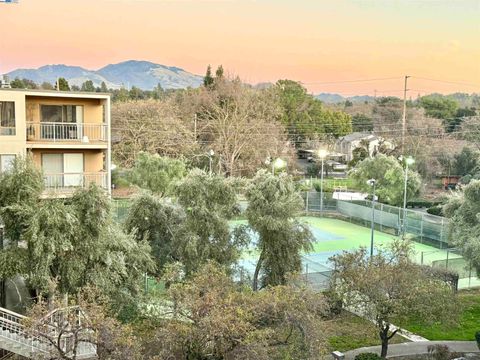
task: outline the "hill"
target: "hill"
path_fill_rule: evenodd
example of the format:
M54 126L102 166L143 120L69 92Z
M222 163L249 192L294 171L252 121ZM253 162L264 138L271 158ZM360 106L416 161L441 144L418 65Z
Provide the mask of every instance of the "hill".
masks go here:
M98 70L89 70L78 66L58 65L48 65L40 67L36 69L17 69L7 74L11 79L20 78L24 78L29 79L39 84L44 82L55 83L57 78L62 77L68 80L71 85L81 86L82 83L88 80L92 81L97 88L104 81L108 88L117 89L123 87L131 88L133 86L146 90L150 90L159 84L165 89L178 89L190 87L197 87L201 85L204 77L187 72L180 68L167 66L145 61L131 60L114 64L110 64Z

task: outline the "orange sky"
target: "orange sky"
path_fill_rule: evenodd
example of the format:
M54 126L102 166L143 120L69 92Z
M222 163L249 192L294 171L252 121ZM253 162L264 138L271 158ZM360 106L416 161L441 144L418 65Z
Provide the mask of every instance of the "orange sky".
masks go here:
M412 78L410 82L410 96L416 97L418 93L433 92L480 92L480 0L422 0L366 0L362 1L328 0L19 0L18 4L0 4L0 73L23 67L36 67L47 64L62 63L96 69L105 65L130 59L147 60L162 64L178 66L196 74L204 74L207 64L223 64L224 68L248 82L255 83L287 78L304 82L311 92L335 92L347 95L360 94L373 94L376 88L378 95L401 95L404 74L427 78L464 83L460 84L437 82ZM397 79L382 81L324 84L325 82L392 77Z

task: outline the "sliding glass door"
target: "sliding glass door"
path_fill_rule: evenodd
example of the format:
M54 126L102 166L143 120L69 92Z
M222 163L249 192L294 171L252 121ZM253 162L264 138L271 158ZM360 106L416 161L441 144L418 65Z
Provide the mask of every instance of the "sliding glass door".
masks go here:
M47 188L70 187L74 187L83 186L84 160L82 153L65 153L61 154L42 154L42 168L45 178L45 185Z

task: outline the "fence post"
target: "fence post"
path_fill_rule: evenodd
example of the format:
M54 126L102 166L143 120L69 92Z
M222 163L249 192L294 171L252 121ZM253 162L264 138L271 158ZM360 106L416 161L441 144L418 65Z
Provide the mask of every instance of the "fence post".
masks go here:
M421 265L423 265L424 253L424 251L421 251Z
M446 270L448 270L449 255L450 251L450 250L447 249L446 265Z
M440 245L442 249L443 247L443 243L444 243L443 239L444 231L443 232L444 228L444 221L442 217L442 220L440 234ZM448 252L447 253L448 255Z
M420 233L421 243L423 243L423 229L424 217L424 213L423 215L422 213L421 218Z
M306 194L306 211L308 214L309 206L308 208L309 204L309 191L307 191Z

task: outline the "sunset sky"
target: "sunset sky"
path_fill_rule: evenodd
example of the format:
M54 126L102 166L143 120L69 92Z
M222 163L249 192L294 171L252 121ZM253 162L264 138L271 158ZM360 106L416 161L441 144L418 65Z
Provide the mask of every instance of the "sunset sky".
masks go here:
M346 95L364 94L401 95L404 74L414 76L410 81L410 96L432 92L480 92L480 0L413 1L409 0L350 1L346 0L45 0L19 0L18 4L0 4L0 73L22 68L38 67L47 64L79 65L91 69L130 59L144 60L180 67L197 74L204 74L207 64L222 64L227 71L250 83L271 82L284 78L302 81L311 92L334 92ZM390 80L343 82L348 80L395 78ZM446 82L424 80L419 78L439 80Z

